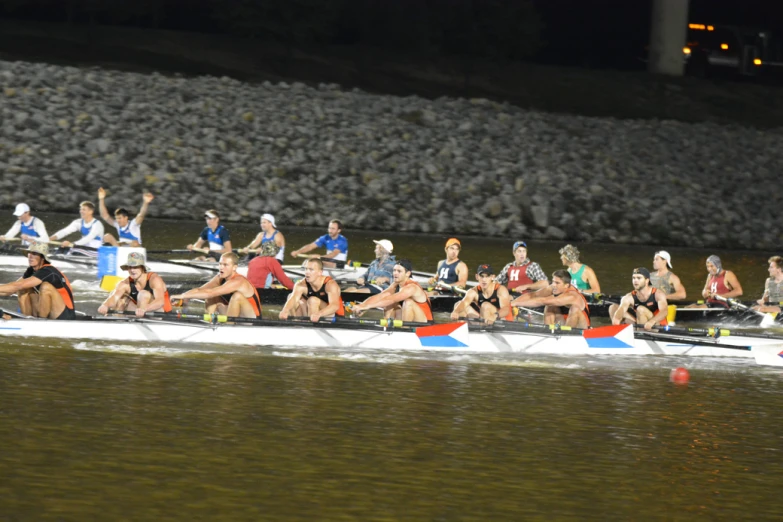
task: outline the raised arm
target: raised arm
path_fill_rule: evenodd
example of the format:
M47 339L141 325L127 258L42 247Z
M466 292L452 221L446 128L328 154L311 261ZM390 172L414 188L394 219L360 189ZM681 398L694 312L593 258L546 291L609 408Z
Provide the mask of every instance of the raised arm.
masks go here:
M116 223L110 214L105 204L106 190L102 187L98 188L99 209L100 217L110 225L115 227Z
M143 202L141 207L138 213L135 218L136 224L141 225L145 217L149 207L149 205L154 198L153 194L149 192L145 192L143 195Z

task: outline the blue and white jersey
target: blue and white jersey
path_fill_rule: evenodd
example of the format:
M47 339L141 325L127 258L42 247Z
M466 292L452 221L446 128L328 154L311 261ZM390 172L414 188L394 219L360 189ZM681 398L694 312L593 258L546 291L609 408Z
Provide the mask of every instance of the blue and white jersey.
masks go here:
M210 251L219 251L223 249L225 243L230 241L230 233L223 225L219 225L217 229L213 232L209 227L205 227L202 231L200 238L208 242Z
M44 224L41 220L35 217L31 217L25 224L19 220L17 220L8 231L4 234L6 238L13 238L17 236L17 234L26 235L37 238L37 240L48 241L49 237ZM21 244L25 246L29 245L30 241L23 240Z
M340 254L334 257L333 260L343 261L347 261L348 245L348 241L344 236L340 234L333 240L327 233L317 239L314 243L319 247L326 248L328 254L335 250L339 250Z
M135 218L124 227L120 227L118 223L115 222L115 227L118 233L118 241L120 244L125 243L131 243L132 241L136 241L140 244L142 243L140 225L137 224Z
M77 246L85 246L98 249L102 244L104 229L103 225L98 219L93 219L89 224L80 219L76 219L66 227L53 234L58 240L62 240L69 235L77 232L81 233L82 237L72 243Z

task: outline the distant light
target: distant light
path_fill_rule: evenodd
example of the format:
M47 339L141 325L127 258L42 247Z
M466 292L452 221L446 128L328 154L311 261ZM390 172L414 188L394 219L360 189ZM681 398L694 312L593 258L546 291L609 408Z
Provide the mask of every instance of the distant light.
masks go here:
M729 45L726 43L722 43L721 42L720 47L723 50L727 50L729 49Z
M758 66L762 65L762 60L758 58L755 58L753 61L754 65Z
M683 53L686 54L691 54L691 49L688 47L684 47L683 49Z
M695 24L692 23L687 26L691 29L698 30L705 30L705 28L706 28L704 24Z
M708 25L707 28L708 31L714 31L714 26L710 25Z

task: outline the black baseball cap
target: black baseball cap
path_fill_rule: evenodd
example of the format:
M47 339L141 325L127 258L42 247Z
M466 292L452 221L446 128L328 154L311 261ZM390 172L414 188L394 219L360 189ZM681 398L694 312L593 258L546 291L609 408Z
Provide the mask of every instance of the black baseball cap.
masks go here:
M495 273L491 265L487 264L482 264L478 266L476 273L480 275L481 274L490 274L490 275Z

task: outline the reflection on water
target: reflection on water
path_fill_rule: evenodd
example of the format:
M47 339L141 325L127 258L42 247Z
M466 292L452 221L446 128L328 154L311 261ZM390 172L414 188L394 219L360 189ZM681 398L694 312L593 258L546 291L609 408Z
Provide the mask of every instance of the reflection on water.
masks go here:
M782 401L781 371L713 360L692 368L692 385L678 388L668 383L668 370L680 361L649 357L612 366L601 360L545 360L539 364L501 360L447 360L415 354L392 360L369 354L360 362L287 351L238 353L169 351L153 355L110 353L112 346L73 345L65 342L45 348L29 341L16 345L0 345L0 477L0 517L7 519L183 519L196 517L213 520L347 519L484 520L513 519L629 519L736 518L772 519L781 507L777 488L783 476L780 452L783 429L778 419Z

